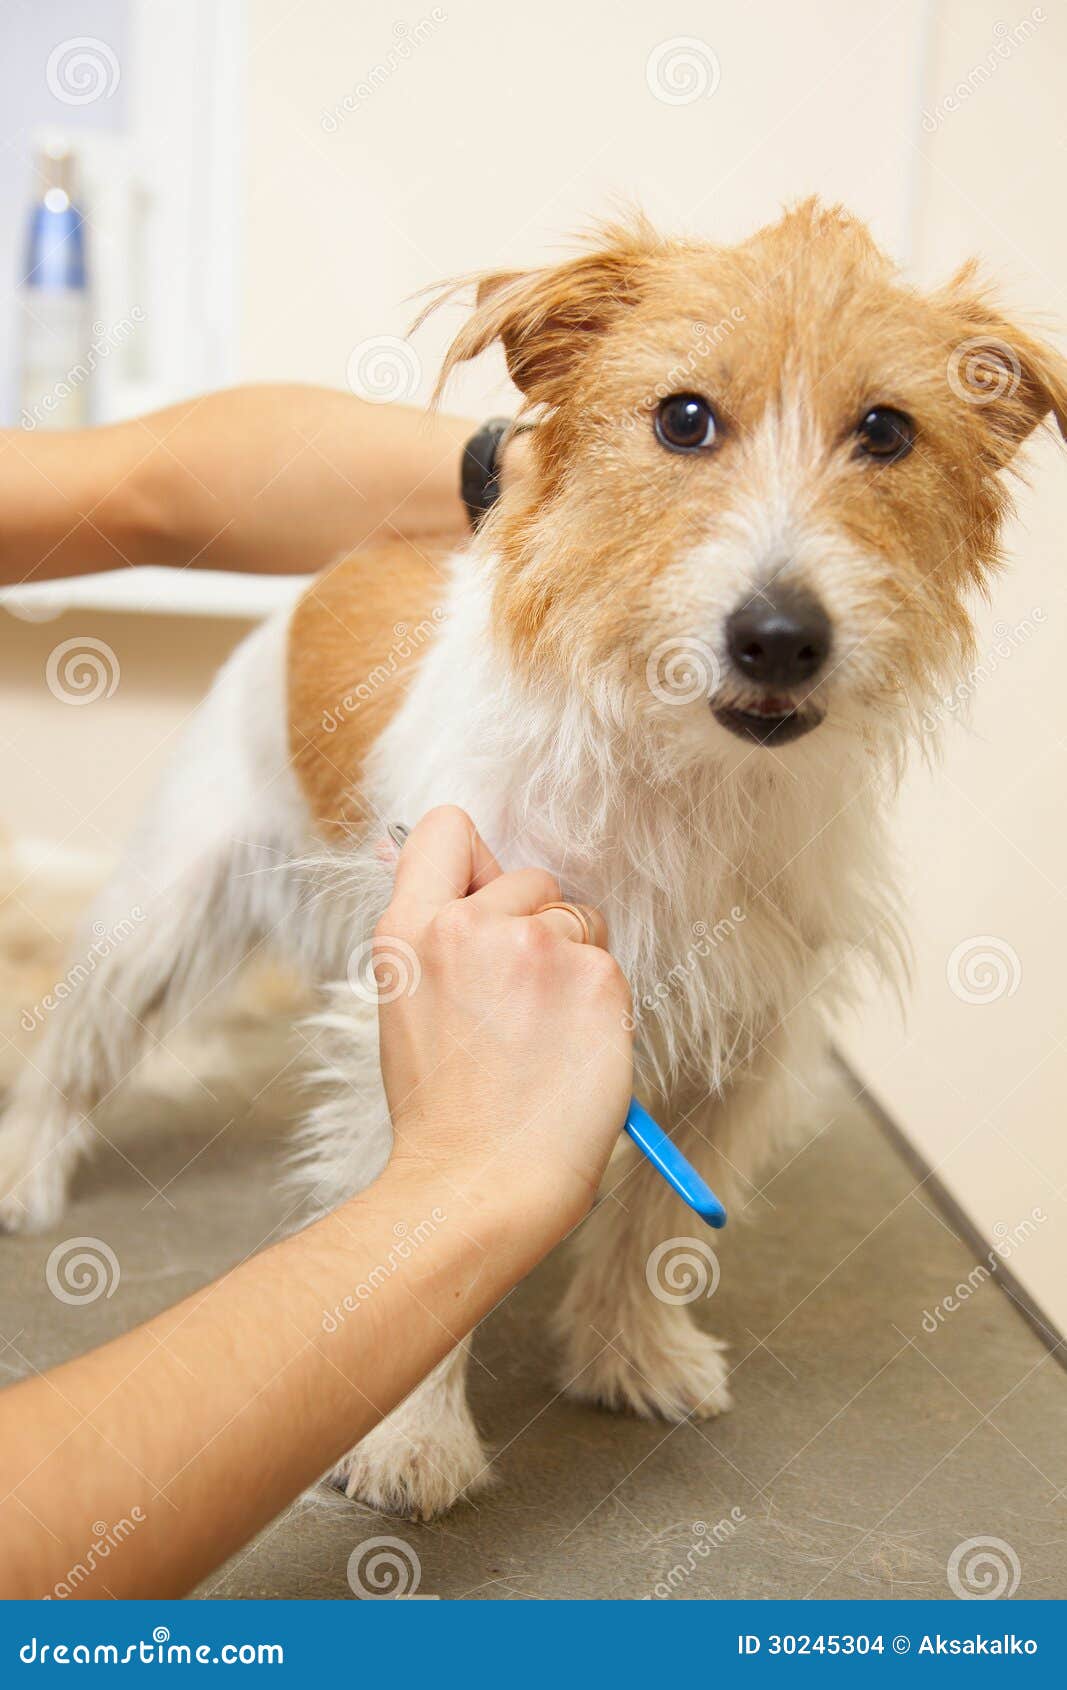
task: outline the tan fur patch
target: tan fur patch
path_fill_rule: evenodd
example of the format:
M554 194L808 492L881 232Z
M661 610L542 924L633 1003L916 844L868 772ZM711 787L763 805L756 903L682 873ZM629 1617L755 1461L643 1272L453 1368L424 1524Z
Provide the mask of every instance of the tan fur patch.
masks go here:
M436 634L445 592L443 562L454 541L408 542L393 538L350 555L316 578L295 607L290 628L287 664L289 743L293 765L316 824L325 831L349 829L361 821L360 778L367 753L400 705L422 655Z

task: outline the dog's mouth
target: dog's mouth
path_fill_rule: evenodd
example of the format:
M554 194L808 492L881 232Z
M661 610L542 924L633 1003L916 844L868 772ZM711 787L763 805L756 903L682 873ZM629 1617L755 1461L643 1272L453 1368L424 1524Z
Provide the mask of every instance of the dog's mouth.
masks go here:
M738 737L766 745L788 743L805 735L821 723L825 712L812 704L796 705L787 698L771 696L744 706L711 702L712 712L718 722Z

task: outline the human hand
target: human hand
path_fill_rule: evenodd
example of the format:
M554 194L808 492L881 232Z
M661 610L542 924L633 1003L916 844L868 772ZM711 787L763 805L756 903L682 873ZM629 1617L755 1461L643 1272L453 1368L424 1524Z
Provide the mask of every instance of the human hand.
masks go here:
M393 1166L439 1170L443 1189L451 1188L527 1228L529 1245L546 1250L588 1211L624 1119L632 1086L632 1039L624 1024L630 1001L626 980L606 949L606 928L597 911L589 912L593 943L583 945L576 920L563 911L534 912L563 895L553 877L539 868L503 874L465 812L444 806L429 813L412 832L400 854L392 900L376 929L375 952L384 964L405 946L416 987L380 1006L381 1064L394 1133Z

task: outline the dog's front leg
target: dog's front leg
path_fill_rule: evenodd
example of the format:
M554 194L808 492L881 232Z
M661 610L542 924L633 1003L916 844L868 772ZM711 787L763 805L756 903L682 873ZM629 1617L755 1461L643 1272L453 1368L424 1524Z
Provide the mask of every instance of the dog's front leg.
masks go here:
M335 1468L331 1481L347 1495L387 1514L426 1520L432 1518L490 1482L490 1464L468 1406L466 1384L471 1340L465 1338L407 1398L355 1447Z
M697 1325L692 1314L718 1282L717 1237L691 1212L627 1141L614 1158L598 1206L582 1225L576 1241L577 1268L557 1316L557 1330L563 1342L563 1384L569 1397L607 1407L671 1421L716 1415L730 1406L724 1345ZM671 1134L692 1160L700 1146L699 1135L681 1130Z
M466 1385L471 1341L464 1338L417 1388L336 1465L330 1481L352 1498L387 1513L429 1520L489 1481L489 1461L468 1406ZM387 1161L393 1136L378 1062L378 1005L357 979L358 989L344 985L328 992L324 1011L306 1026L322 1060L323 1092L308 1124L303 1176L311 1183L318 1203L326 1209L370 1184ZM418 1226L398 1222L396 1250L374 1268L365 1285L355 1288L346 1308L326 1313L326 1322L357 1318L361 1300L373 1294L378 1278L402 1271L424 1232L433 1233L431 1218L421 1217ZM353 939L353 955L366 946Z
M718 1283L721 1235L707 1228L625 1140L608 1172L602 1197L577 1236L577 1269L557 1318L564 1345L564 1384L572 1397L668 1420L714 1416L731 1406L724 1345L701 1328ZM817 1012L807 1003L770 1033L754 1058L737 1071L724 1096L700 1088L676 1093L669 1102L649 1099L676 1142L728 1205L751 1191L773 1148L787 1140L805 1088L799 1076L813 1067L822 1038Z

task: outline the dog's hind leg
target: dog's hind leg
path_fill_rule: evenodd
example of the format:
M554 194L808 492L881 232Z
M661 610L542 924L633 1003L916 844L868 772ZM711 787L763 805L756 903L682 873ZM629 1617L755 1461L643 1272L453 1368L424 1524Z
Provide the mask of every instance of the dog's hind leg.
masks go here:
M31 1044L0 1121L0 1226L5 1230L35 1230L49 1226L61 1213L71 1172L93 1140L92 1111L119 1086L157 1035L190 1013L228 973L237 969L257 937L253 912L239 882L242 855L221 846L190 863L169 885L136 896L136 880L124 872L106 888L72 950L67 973L51 995L51 1006L37 1010L45 1026Z
M0 1226L9 1230L46 1227L61 1213L71 1170L92 1139L91 1112L127 1075L151 1039L147 1022L174 1025L239 965L266 933L283 928L285 949L298 952L305 929L322 945L321 923L299 921L301 894L290 865L304 844L306 821L288 765L284 739L283 622L257 628L222 669L210 694L191 720L153 806L135 835L124 863L99 898L60 982L32 1015L43 1027L32 1042L0 1123Z

